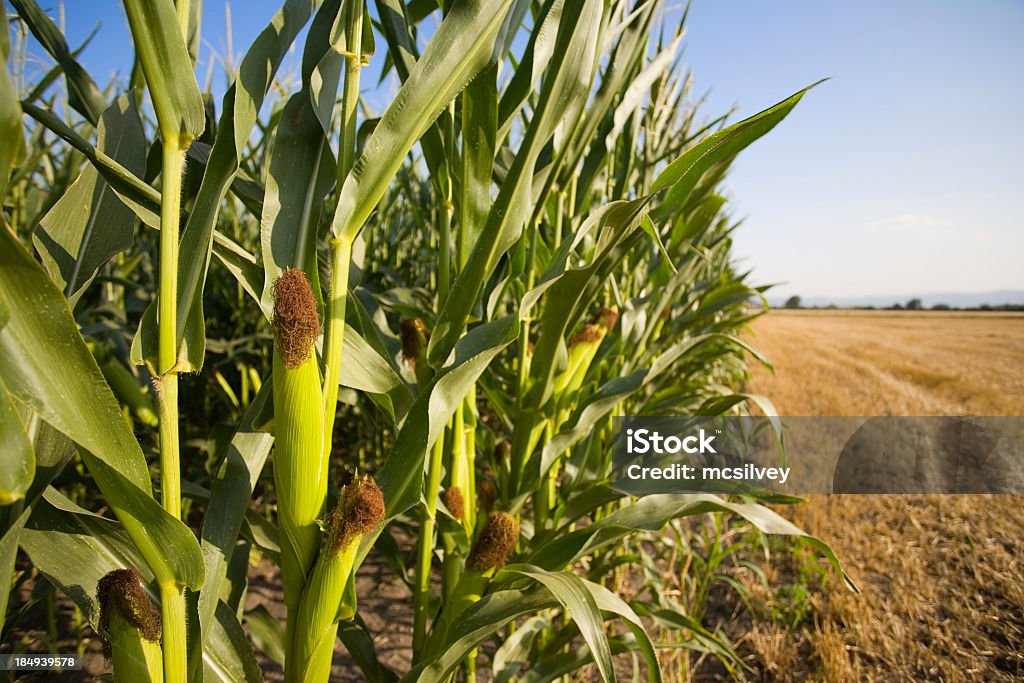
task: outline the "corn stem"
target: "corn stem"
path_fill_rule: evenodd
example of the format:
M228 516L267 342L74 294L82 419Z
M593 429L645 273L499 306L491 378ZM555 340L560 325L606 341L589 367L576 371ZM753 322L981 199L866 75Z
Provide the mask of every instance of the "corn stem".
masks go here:
M557 480L558 462L556 461L543 477L538 491L534 499L535 524L538 531L547 528L549 524L550 514L554 507L556 499L555 484ZM548 443L554 438L556 430L553 420L549 419L545 423L545 439Z
M186 679L187 665L186 650L187 652L186 613L183 588L174 583L160 583L162 634L164 683L183 683Z
M163 142L163 155L160 250L159 269L159 312L158 369L161 379L160 459L162 505L172 515L180 518L180 468L178 435L177 346L177 274L179 223L184 149L177 136L166 136Z
M431 450L427 479L424 494L426 504L421 513L421 527L418 542L417 563L415 577L413 651L414 662L418 658L425 643L429 608L431 559L433 554L438 490L440 485L442 460L445 446L445 437L440 435Z
M345 237L337 237L331 241L332 267L331 288L324 345L324 383L323 387L324 407L324 449L328 458L333 446L333 431L337 409L343 341L346 325L347 288L352 249L352 242Z
M334 238L331 243L331 287L327 326L324 342L324 450L329 456L333 445L333 432L336 414L347 297L348 280L352 249L352 236L342 235ZM355 161L357 124L357 111L362 61L362 28L364 2L347 2L345 6L346 18L346 56L342 100L340 142L337 173L338 187L342 186Z
M164 135L162 159L161 224L159 270L158 352L159 392L159 451L162 505L170 515L180 519L181 513L177 354L178 350L177 311L177 284L180 212L183 168L186 145L178 135ZM169 683L185 680L186 665L185 610L183 590L176 584L161 585L161 608L163 625L164 679Z
M476 428L477 424L476 405L476 388L475 383L470 389L464 401L466 408L464 417L465 423L465 441L464 445L466 465L468 472L467 481L467 488L464 492L466 502L465 509L466 527L471 536L476 526L477 520L476 508L477 494L475 461L476 449Z

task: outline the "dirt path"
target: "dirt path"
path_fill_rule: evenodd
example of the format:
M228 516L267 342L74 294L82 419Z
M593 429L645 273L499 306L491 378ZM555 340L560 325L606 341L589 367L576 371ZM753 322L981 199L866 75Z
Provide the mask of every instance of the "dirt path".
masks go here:
M835 681L880 680L1010 681L1024 679L1024 496L934 496L817 496L790 514L798 524L832 544L862 589L861 596L844 591L834 579L811 600L815 614L807 633L783 632L771 624L757 624L751 635L754 647L762 651L763 667L779 679L800 680L809 675ZM769 396L781 415L1019 415L1024 414L1024 317L918 314L772 313L754 323L751 342L776 365L776 375L756 367L749 389ZM813 654L797 662L800 639L810 640Z

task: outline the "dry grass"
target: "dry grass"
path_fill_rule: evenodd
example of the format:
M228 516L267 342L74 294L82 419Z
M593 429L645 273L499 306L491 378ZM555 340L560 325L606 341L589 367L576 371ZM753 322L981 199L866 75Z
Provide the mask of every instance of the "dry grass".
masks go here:
M808 505L789 511L797 523L832 544L863 591L861 595L848 594L834 578L812 602L815 615L810 633L786 633L789 639L809 638L814 652L794 667L788 649L766 625L758 623L747 639L768 679L879 680L1007 681L1024 679L1024 498L1013 496L933 496L814 496ZM782 415L1024 415L1024 317L919 314L773 313L754 323L754 343L776 365L777 375L756 368L750 390L768 395Z

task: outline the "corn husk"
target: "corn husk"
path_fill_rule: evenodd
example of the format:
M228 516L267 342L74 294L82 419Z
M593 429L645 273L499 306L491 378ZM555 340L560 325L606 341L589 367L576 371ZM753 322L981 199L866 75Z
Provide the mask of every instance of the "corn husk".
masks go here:
M111 571L101 579L97 588L97 594L100 605L100 630L105 642L106 652L113 665L115 681L150 683L163 682L163 655L161 647L161 617L142 586L138 572L132 568Z

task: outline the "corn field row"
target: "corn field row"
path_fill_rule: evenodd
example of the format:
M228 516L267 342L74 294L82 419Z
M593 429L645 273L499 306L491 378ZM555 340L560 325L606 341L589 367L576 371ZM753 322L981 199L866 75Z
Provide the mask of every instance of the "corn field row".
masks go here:
M0 197L0 576L11 577L12 596L29 579L55 587L104 640L116 681L258 681L268 658L283 664L285 681L328 681L339 643L369 681L557 681L589 665L606 682L628 674L659 682L666 659L681 649L717 659L737 677L745 666L725 635L701 625L700 608L666 590L620 595L627 577L664 574L651 546L673 542L659 531L695 514L743 520L761 532L804 537L839 568L832 551L763 505L788 501L692 493L627 498L611 487L614 415L739 415L764 398L741 393L748 358L760 357L739 338L762 291L737 269L730 250L736 226L719 188L735 155L780 123L808 91L802 90L743 122L704 116L682 63L683 23L668 24L661 0L285 0L244 55L219 103L194 77L203 12L200 0L123 0L136 54L129 82L101 88L76 59L78 53L35 0L11 0L0 34ZM407 587L413 620L409 670L396 671L380 658L361 613L356 578L369 553L377 553ZM285 623L244 609L249 558L279 566ZM386 109L372 112L362 93L377 86L362 73L374 61L401 85ZM25 83L24 46L29 35L46 51L53 69ZM292 49L302 58L294 84L278 73ZM0 619L11 613L3 590Z

